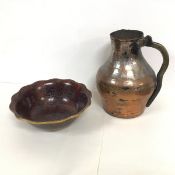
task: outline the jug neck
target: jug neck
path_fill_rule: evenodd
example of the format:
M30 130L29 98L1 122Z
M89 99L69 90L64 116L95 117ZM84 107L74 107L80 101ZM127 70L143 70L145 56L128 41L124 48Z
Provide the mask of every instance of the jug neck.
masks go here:
M113 60L119 59L122 58L136 57L137 55L141 54L140 43L143 39L143 32L135 30L118 30L120 31L116 31L110 34L112 47L113 54L112 55Z

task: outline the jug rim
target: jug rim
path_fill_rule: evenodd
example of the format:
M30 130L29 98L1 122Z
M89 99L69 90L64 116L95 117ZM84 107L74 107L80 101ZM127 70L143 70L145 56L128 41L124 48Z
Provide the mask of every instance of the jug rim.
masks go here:
M111 33L110 32L110 37L112 40L127 41L137 40L143 38L144 35L142 31L136 30L123 29L115 31Z

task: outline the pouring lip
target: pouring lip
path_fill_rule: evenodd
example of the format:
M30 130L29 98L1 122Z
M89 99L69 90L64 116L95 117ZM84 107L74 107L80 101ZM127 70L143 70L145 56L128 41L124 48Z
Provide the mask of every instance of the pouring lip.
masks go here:
M122 29L120 30L115 31L111 33L110 34L110 38L113 40L125 41L129 41L138 40L144 37L144 33L142 31L136 30Z

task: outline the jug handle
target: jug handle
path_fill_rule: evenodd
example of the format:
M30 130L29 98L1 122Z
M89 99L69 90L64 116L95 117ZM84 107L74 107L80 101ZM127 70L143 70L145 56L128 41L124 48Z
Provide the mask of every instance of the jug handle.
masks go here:
M153 93L149 99L146 105L146 107L149 107L154 100L158 94L160 90L161 89L163 76L165 72L166 71L169 64L169 56L167 51L165 47L159 43L154 42L152 41L152 37L148 35L149 36L146 36L143 40L143 46L146 46L154 48L160 51L161 54L163 58L163 62L160 69L157 74L157 84L155 90L154 89Z

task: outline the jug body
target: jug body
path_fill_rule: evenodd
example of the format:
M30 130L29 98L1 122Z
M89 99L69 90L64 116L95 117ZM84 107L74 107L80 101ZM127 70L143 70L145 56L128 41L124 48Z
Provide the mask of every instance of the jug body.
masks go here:
M142 114L149 100L153 94L157 86L157 78L154 71L151 67L146 61L141 52L141 47L145 41L144 37L142 32L133 30L120 30L115 32L111 33L112 54L109 60L103 65L99 69L97 73L96 79L97 85L98 90L101 96L104 110L111 115L116 117L127 118L131 118L136 117Z

